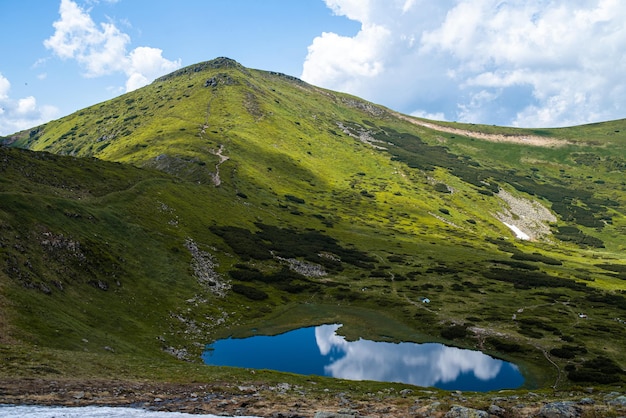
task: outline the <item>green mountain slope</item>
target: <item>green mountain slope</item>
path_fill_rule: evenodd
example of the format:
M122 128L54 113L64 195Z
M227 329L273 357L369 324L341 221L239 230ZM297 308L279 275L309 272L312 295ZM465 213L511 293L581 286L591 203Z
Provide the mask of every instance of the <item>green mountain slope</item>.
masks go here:
M526 372L529 386L623 382L625 297L626 262L623 255L626 230L626 120L561 129L530 130L436 122L409 117L351 96L317 88L287 75L244 68L232 60L221 58L179 70L143 88L44 125L4 138L5 148L0 148L0 264L3 350L10 352L36 346L63 359L64 353L93 353L104 366L140 358L198 361L203 344L230 334L243 335L254 327L268 333L330 321L343 321L347 335L419 341L440 341L477 348L519 363ZM5 373L32 373L31 367L16 361L3 365ZM372 311L387 319L378 324L359 313ZM62 374L66 371L60 361L49 367ZM609 364L604 373L598 373L597 362Z

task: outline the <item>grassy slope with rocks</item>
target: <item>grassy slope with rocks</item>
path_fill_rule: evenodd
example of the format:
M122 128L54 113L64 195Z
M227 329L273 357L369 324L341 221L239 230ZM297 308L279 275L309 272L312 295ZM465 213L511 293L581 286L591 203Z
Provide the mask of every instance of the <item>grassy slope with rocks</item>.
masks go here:
M577 385L621 385L624 379L625 262L623 254L626 225L626 120L568 128L532 130L426 121L407 117L351 96L321 89L281 74L244 68L232 60L221 58L179 70L143 88L38 127L4 138L0 154L0 348L4 356L0 371L5 376L89 376L164 379L250 379L246 371L197 366L203 344L227 335L246 335L253 327L270 334L306 325L342 321L347 336L408 341L437 341L478 349L521 365L529 387L564 389ZM515 224L537 240L520 240L500 220ZM519 138L532 135L548 141L528 144ZM498 143L484 138L485 134L498 136ZM419 301L424 295L432 300L427 306ZM300 379L276 373L282 379Z

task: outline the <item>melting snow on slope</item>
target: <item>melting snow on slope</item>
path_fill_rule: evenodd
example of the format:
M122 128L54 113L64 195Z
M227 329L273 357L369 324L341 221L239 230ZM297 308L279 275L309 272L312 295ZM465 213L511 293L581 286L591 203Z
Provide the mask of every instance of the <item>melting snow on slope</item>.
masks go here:
M527 240L537 240L546 239L551 233L549 224L557 220L554 214L537 200L527 199L520 196L514 196L501 188L499 192L496 196L501 199L504 204L500 212L496 214L496 218L502 222L515 233L518 239Z
M515 225L504 222L503 223L515 233L517 238L519 239L526 240L530 240L530 236L522 231L516 226Z
M185 413L149 411L144 409L121 407L99 407L95 406L79 407L56 407L0 405L0 416L3 418L22 418L26 417L31 418L189 418L193 417L214 418L219 418L215 415L194 415ZM239 418L260 418L247 416Z

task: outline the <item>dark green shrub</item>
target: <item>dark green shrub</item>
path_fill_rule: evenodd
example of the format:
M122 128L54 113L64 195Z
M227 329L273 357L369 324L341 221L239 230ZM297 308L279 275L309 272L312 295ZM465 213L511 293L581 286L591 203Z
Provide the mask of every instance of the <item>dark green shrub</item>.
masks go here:
M261 290L256 288L240 284L234 284L232 287L233 292L240 294L252 300L257 301L264 300L268 298L268 294Z
M546 256L539 253L534 253L530 254L519 252L515 252L511 258L517 260L526 261L541 262L545 264L552 265L562 265L562 261Z
M384 278L389 277L389 273L383 270L379 269L378 269L370 272L369 277L374 278Z
M233 270L229 271L229 275L236 280L248 282L253 281L263 281L263 274L259 271L255 269L239 269L237 270Z
M538 339L543 338L543 334L540 332L527 327L522 327L517 331L521 334L529 337Z
M465 326L457 325L453 325L448 327L441 330L441 336L446 339L453 340L459 338L465 338L467 335L467 330Z
M252 259L263 260L272 258L271 254L260 239L250 231L244 228L224 226L225 227L212 226L210 231L223 238L226 243L244 260Z
M576 356L576 352L563 348L554 348L550 350L550 354L551 354L557 357L565 359L572 359Z
M303 204L305 203L305 200L301 198L288 194L286 194L285 197L288 201L290 201L294 203Z
M521 351L521 346L516 343L511 343L500 340L494 337L489 337L485 340L494 347L497 351L509 353L517 352Z

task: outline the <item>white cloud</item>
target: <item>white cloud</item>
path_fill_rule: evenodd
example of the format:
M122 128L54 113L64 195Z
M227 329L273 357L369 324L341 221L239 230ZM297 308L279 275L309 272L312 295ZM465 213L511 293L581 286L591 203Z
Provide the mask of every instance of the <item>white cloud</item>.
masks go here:
M111 22L96 24L92 19L89 13L72 0L61 0L59 11L60 19L52 24L56 32L49 38L44 41L44 45L60 58L65 59L75 59L85 71L84 76L89 77L96 77L116 73L124 73L128 78L126 85L128 91L146 85L155 78L181 66L180 60L170 61L162 56L162 50L156 48L138 47L128 53L127 48L131 41L130 36L122 32Z
M313 84L325 84L330 83L333 87L348 91L358 88L361 79L369 79L384 73L384 49L390 34L384 27L375 25L363 25L361 31L354 37L340 36L334 33L324 33L315 39L308 49L309 59L307 60L302 77Z
M56 107L47 105L39 106L34 96L30 96L15 100L10 97L10 82L0 73L0 135L6 135L44 123L52 119L58 115L59 111Z
M416 108L431 114L445 114L452 120L532 126L558 126L625 117L626 80L623 76L626 63L626 9L619 0L510 0L443 0L436 2L425 0L324 0L333 13L361 22L361 30L351 38L326 32L315 38L309 48L302 75L304 80L333 89L343 90L408 113Z
M421 118L433 120L446 121L445 113L441 112L432 113L419 109L421 110L416 110L410 113L411 116L413 116Z
M147 47L137 47L128 56L130 64L126 71L128 78L126 85L126 90L130 91L145 85L159 76L173 71L180 67L181 63L180 60L176 61L170 61L162 57L162 49Z
M15 111L18 115L26 115L31 114L36 111L37 105L35 97L31 96L25 98L19 99L16 106Z
M4 100L8 98L8 93L10 89L10 84L9 80L5 78L1 73L0 75L0 100Z

